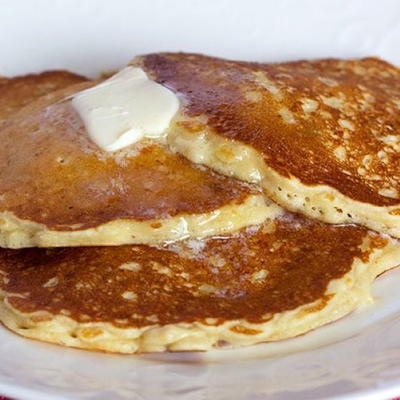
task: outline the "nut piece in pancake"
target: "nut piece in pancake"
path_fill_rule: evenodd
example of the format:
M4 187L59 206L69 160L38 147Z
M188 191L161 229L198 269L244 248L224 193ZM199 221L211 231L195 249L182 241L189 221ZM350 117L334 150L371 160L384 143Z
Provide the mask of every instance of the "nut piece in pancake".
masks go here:
M231 232L248 225L260 223L278 207L273 204L267 204L258 188L192 164L183 157L170 152L160 144L141 142L134 146L112 153L103 151L91 142L78 115L72 107L68 96L94 84L90 82L72 86L31 103L10 117L0 133L1 146L0 157L0 246L12 248L95 245L115 245L137 243L157 243L189 237L200 237Z
M246 345L296 336L346 315L360 305L371 300L370 286L373 280L380 273L397 265L400 254L400 245L393 239L384 238L361 227L328 225L287 214L256 226L246 228L230 236L178 242L157 248L142 245L111 247L4 250L0 251L0 319L10 329L23 336L73 347L127 353L154 351L207 350L220 344Z
M400 70L384 61L374 58L346 61L333 59L272 64L238 62L191 54L149 54L136 60L132 64L139 64L155 79L180 95L183 100L183 110L169 136L170 144L192 161L202 163L227 175L253 182L261 182L266 195L284 207L328 223L356 223L400 238Z

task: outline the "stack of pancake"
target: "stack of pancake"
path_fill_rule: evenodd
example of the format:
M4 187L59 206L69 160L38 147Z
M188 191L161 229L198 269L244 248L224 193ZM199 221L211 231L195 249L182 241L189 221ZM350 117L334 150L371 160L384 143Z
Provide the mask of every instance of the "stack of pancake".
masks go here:
M371 300L371 283L377 275L400 264L400 165L400 70L379 59L306 61L275 64L235 62L195 54L169 53L138 57L130 64L142 68L151 78L173 91L180 98L180 107L169 128L166 142L147 138L116 152L105 152L90 140L82 121L71 104L71 95L100 83L66 72L50 72L17 78L0 78L0 245L0 320L11 330L23 336L73 347L125 353L156 351L208 350L214 347L245 345L297 336L339 318Z

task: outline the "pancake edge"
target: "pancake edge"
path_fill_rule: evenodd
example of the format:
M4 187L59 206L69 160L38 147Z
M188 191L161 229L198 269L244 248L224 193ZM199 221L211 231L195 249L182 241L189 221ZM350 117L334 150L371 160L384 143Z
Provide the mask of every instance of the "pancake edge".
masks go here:
M283 176L267 165L257 150L238 141L223 138L213 132L203 130L199 132L187 132L178 125L169 132L168 141L172 150L181 154L194 163L202 164L224 175L233 177L245 181L260 184L264 192L269 198L288 210L292 212L297 212L308 217L332 224L356 224L400 239L400 199L398 206L378 206L354 200L344 195L338 190L326 185L306 185L294 176L288 178Z
M84 246L109 246L129 244L147 244L152 245L189 238L203 238L208 236L223 235L239 230L243 227L260 224L268 218L273 218L283 212L281 208L273 203L266 200L262 194L250 194L239 204L229 203L208 213L192 214L183 213L167 219L153 219L142 221L130 219L117 219L89 229L64 231L52 230L42 224L18 218L11 212L0 212L0 247L16 249L30 247L61 247Z

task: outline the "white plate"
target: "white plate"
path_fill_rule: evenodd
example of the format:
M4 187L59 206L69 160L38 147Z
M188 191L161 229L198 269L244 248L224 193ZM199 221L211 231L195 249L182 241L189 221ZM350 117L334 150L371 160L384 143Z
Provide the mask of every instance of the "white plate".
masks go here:
M396 0L285 0L278 1L178 0L125 1L119 0L51 0L29 1L3 0L0 4L0 74L12 75L52 68L66 68L90 75L121 66L136 54L156 51L177 50L200 52L232 58L265 61L320 57L342 57L378 55L400 65L400 2ZM0 328L0 392L23 400L70 399L210 400L313 399L317 398L386 399L400 394L400 299L398 295L400 271L393 271L378 279L373 290L378 298L375 306L361 310L342 320L299 338L276 344L264 344L245 349L217 351L206 354L127 356L107 355L62 348L22 339Z

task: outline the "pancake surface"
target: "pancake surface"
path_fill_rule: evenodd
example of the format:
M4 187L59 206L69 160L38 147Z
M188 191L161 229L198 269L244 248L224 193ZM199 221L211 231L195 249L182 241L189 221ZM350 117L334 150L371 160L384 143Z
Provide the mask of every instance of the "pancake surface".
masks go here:
M5 247L105 245L114 245L130 243L155 243L187 237L199 237L230 232L245 226L262 222L270 211L260 191L256 188L192 164L183 157L170 152L161 145L149 142L141 142L134 146L112 153L104 152L89 140L81 120L72 107L68 95L94 84L90 82L75 85L42 98L22 109L10 117L0 133L2 144L0 151L0 244Z
M397 265L400 253L400 248L394 239L383 238L360 227L327 225L290 214L286 214L225 237L181 241L162 247L136 246L44 249L2 250L0 254L0 319L10 329L24 336L76 347L126 353L141 351L187 350L206 350L227 342L235 346L282 339L298 335L341 317L371 299L370 288L373 279L382 272Z
M345 61L335 59L269 64L237 62L192 54L149 54L132 62L141 65L154 79L181 95L183 110L169 136L170 144L192 161L202 163L223 173L253 182L261 182L264 190L268 196L286 208L329 223L356 223L400 238L400 70L386 62L373 58Z
M0 124L4 123L7 118L24 106L34 101L40 97L74 84L87 81L87 79L79 75L65 71L47 71L41 73L22 76L11 78L0 78Z

